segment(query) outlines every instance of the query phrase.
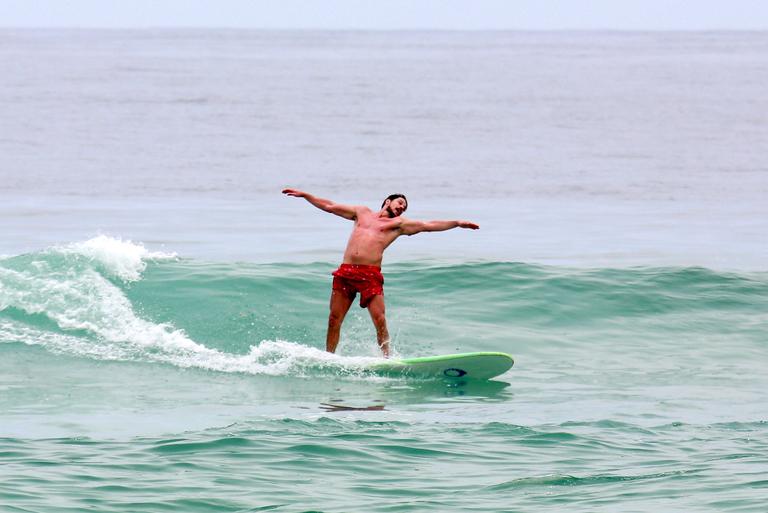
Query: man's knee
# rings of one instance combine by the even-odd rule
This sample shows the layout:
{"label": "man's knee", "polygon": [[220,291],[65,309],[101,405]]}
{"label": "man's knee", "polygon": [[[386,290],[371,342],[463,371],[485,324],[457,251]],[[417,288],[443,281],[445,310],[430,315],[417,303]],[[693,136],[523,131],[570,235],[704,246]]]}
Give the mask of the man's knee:
{"label": "man's knee", "polygon": [[370,312],[373,323],[379,326],[386,326],[386,319],[385,312],[382,308],[382,310],[376,310]]}
{"label": "man's knee", "polygon": [[336,327],[340,326],[345,316],[339,312],[331,311],[329,315],[328,322],[329,327]]}

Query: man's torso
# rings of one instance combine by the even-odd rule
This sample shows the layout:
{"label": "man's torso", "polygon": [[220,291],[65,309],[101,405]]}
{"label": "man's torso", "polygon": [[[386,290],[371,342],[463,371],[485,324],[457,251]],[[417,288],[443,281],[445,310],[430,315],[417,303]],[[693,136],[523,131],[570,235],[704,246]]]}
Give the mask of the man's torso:
{"label": "man's torso", "polygon": [[380,217],[369,209],[361,207],[357,214],[354,227],[349,239],[342,263],[348,264],[381,266],[384,251],[401,233],[400,227],[402,223],[401,218],[392,218]]}

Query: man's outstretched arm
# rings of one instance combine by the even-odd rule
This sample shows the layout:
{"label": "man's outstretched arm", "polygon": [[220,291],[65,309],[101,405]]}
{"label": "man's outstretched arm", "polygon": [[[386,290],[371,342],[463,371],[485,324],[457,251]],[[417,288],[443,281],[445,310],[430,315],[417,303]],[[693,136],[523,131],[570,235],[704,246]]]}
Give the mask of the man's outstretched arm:
{"label": "man's outstretched arm", "polygon": [[478,230],[480,226],[473,222],[456,220],[446,221],[437,220],[433,221],[424,221],[404,220],[401,228],[403,235],[412,235],[423,232],[445,231],[455,228],[461,228]]}
{"label": "man's outstretched arm", "polygon": [[295,189],[287,188],[282,191],[282,193],[292,197],[296,197],[303,198],[316,207],[327,212],[352,220],[356,218],[357,214],[356,206],[354,206],[339,204],[327,199],[320,198],[305,192]]}

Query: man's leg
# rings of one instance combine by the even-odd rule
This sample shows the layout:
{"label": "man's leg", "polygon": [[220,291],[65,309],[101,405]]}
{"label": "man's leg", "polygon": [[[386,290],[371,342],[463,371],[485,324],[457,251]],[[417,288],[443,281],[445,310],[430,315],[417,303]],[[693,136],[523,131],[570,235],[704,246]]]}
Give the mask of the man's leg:
{"label": "man's leg", "polygon": [[389,358],[389,336],[386,324],[385,311],[385,304],[383,295],[375,295],[368,305],[369,313],[376,329],[378,344],[385,358]]}
{"label": "man's leg", "polygon": [[341,325],[354,299],[349,297],[346,293],[336,290],[332,290],[330,301],[330,312],[328,322],[328,328],[326,342],[326,351],[334,353],[339,342]]}

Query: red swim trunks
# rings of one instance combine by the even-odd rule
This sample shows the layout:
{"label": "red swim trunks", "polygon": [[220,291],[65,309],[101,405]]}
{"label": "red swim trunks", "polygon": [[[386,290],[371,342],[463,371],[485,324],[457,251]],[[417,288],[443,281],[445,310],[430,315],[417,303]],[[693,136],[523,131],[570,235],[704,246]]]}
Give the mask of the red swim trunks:
{"label": "red swim trunks", "polygon": [[341,264],[339,268],[332,273],[334,277],[333,282],[333,290],[339,291],[345,293],[353,301],[358,291],[361,295],[360,302],[360,307],[366,308],[376,295],[383,295],[383,286],[384,278],[380,271],[380,267],[369,265]]}

